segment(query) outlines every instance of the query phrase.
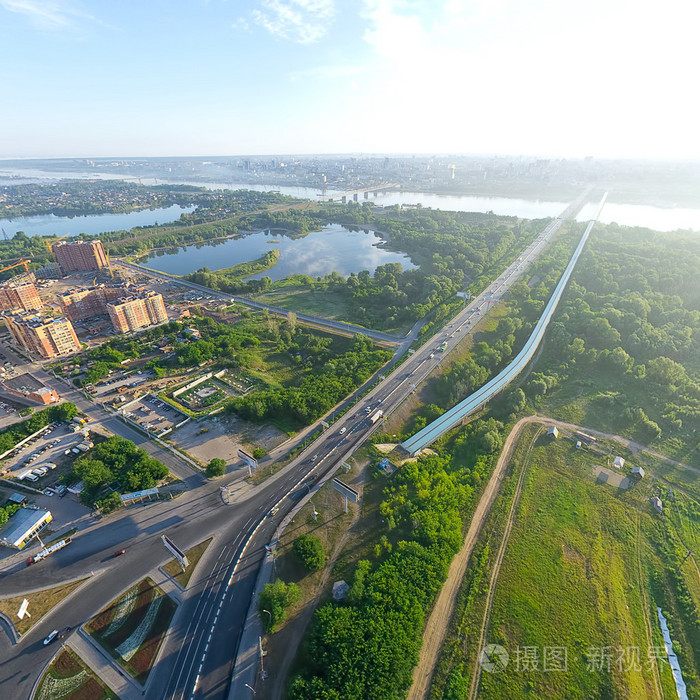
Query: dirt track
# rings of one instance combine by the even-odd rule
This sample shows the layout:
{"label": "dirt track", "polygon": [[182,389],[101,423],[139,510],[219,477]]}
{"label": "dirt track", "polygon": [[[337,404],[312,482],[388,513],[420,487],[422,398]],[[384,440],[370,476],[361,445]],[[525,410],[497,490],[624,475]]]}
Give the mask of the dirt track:
{"label": "dirt track", "polygon": [[461,550],[452,561],[446,581],[436,601],[435,605],[427,622],[418,663],[413,674],[413,683],[408,694],[408,700],[422,700],[428,697],[432,677],[447,630],[453,614],[457,595],[468,563],[484,522],[497,495],[509,464],[515,444],[523,428],[533,422],[548,422],[537,416],[529,416],[518,421],[507,437],[502,451],[495,468],[486,486],[475,511]]}

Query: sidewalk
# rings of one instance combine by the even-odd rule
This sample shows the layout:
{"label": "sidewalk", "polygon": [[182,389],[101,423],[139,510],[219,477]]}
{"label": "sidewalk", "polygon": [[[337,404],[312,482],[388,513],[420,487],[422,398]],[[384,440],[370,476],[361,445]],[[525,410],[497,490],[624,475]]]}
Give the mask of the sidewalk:
{"label": "sidewalk", "polygon": [[100,648],[95,644],[81,628],[77,632],[70,636],[66,643],[121,700],[138,700],[142,698],[143,689],[136,681]]}
{"label": "sidewalk", "polygon": [[[260,655],[259,640],[264,634],[261,621],[257,609],[259,596],[265,586],[271,579],[274,561],[273,553],[267,553],[260,567],[251,601],[240,640],[229,692],[228,700],[240,700],[254,695],[250,688],[254,688],[257,680]],[[269,545],[275,547],[277,540],[276,536]]]}

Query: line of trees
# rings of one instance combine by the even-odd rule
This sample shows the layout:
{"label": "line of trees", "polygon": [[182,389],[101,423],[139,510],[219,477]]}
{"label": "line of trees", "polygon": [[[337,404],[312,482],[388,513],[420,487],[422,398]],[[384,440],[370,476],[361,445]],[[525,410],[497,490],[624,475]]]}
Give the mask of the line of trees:
{"label": "line of trees", "polygon": [[380,510],[388,531],[375,551],[376,561],[363,560],[358,563],[345,601],[327,603],[317,611],[303,648],[303,669],[291,682],[289,696],[293,700],[382,700],[404,697],[420,650],[424,621],[446,577],[451,560],[461,545],[464,518],[474,501],[474,488],[484,481],[492,460],[482,454],[468,466],[461,461],[458,465],[451,457],[432,455],[404,465],[386,488]]}

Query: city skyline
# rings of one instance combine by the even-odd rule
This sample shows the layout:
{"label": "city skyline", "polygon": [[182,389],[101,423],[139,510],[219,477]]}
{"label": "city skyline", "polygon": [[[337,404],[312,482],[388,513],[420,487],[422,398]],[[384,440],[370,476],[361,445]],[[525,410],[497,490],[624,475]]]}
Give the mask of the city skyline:
{"label": "city skyline", "polygon": [[462,153],[614,158],[700,158],[693,122],[697,99],[689,87],[697,9],[673,0],[660,9],[647,3],[631,5],[625,0],[580,4],[539,1],[523,6],[511,0],[496,3],[408,0],[249,0],[235,5],[221,0],[136,3],[88,3],[77,0],[0,0],[0,20],[5,28],[6,52],[14,58],[5,80],[10,108],[4,111],[0,158],[313,154],[336,153]]}

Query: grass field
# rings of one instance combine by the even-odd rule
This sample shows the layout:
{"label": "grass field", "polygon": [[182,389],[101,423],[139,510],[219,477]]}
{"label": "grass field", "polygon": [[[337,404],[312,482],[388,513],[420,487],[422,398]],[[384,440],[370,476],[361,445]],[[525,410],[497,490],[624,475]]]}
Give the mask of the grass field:
{"label": "grass field", "polygon": [[[502,645],[509,654],[509,663],[501,673],[481,673],[480,698],[643,698],[676,697],[667,662],[656,664],[648,658],[649,650],[663,644],[655,608],[659,604],[668,618],[690,697],[700,697],[697,673],[697,598],[694,617],[685,604],[682,585],[694,595],[698,582],[693,561],[687,560],[680,585],[673,570],[676,531],[674,526],[676,503],[668,502],[661,517],[649,505],[650,494],[658,492],[658,484],[646,479],[624,492],[593,481],[592,470],[600,455],[575,449],[569,439],[551,443],[540,437],[531,453],[521,500],[496,587],[486,642]],[[496,546],[487,533],[464,581],[461,604],[452,631],[452,643],[446,646],[431,697],[465,697],[475,660],[480,650],[472,648],[478,636],[487,571]],[[694,514],[683,528],[690,543],[696,541],[699,521]],[[492,516],[495,529],[510,500],[504,498]],[[461,686],[465,693],[450,695]]]}
{"label": "grass field", "polygon": [[[9,617],[19,634],[24,634],[48,612],[88,579],[84,578],[72,582],[26,594],[9,598],[0,599],[0,611]],[[31,616],[19,620],[16,615],[25,597],[28,601],[28,610]]]}
{"label": "grass field", "polygon": [[214,538],[211,537],[204,541],[187,550],[185,554],[188,560],[189,565],[184,573],[176,559],[172,559],[163,566],[163,570],[172,577],[183,589],[186,588],[194,572],[199,561]]}
{"label": "grass field", "polygon": [[307,285],[296,281],[292,278],[278,282],[273,286],[272,290],[257,296],[256,300],[269,304],[282,307],[296,312],[312,314],[335,320],[347,318],[347,310],[344,296],[338,292],[309,289]]}
{"label": "grass field", "polygon": [[146,578],[106,607],[85,625],[86,631],[141,684],[145,683],[176,608],[175,603],[157,587],[151,579]]}
{"label": "grass field", "polygon": [[64,647],[54,659],[41,680],[34,696],[35,700],[109,700],[117,696],[107,687],[101,681],[82,661],[72,650]]}

